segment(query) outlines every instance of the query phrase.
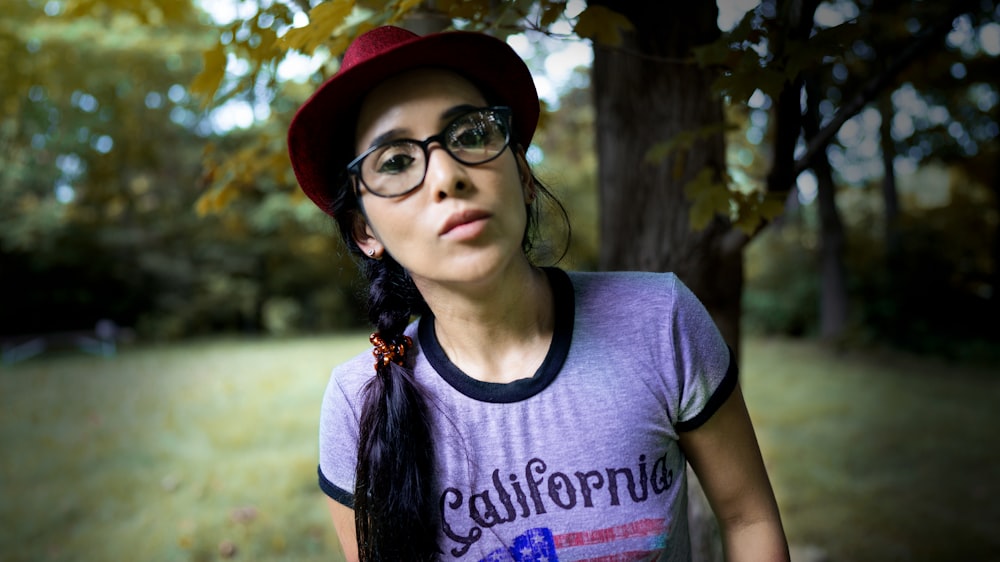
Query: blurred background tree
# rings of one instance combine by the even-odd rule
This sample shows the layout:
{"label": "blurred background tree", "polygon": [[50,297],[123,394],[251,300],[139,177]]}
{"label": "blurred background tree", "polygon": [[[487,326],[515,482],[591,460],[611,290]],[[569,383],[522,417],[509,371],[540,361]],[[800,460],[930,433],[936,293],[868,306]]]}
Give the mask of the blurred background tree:
{"label": "blurred background tree", "polygon": [[[343,266],[326,220],[294,197],[277,121],[247,130],[229,128],[218,113],[206,112],[188,92],[202,52],[218,40],[219,31],[203,11],[183,2],[141,3],[75,3],[13,1],[0,27],[0,49],[9,63],[2,68],[0,102],[5,109],[0,138],[4,150],[0,170],[0,282],[4,288],[0,332],[7,335],[89,329],[102,317],[136,329],[144,337],[179,337],[211,332],[334,328],[355,323],[352,268]],[[230,184],[242,182],[251,187],[223,213],[198,215],[195,204],[214,176],[224,176]],[[257,161],[260,166],[240,168],[210,165],[221,154]]]}
{"label": "blurred background tree", "polygon": [[[1000,34],[996,1],[874,3],[864,0],[688,3],[684,17],[663,12],[666,3],[449,0],[195,2],[95,0],[15,0],[0,25],[0,48],[11,63],[3,68],[0,182],[0,280],[7,296],[0,331],[6,335],[88,328],[101,317],[137,328],[143,337],[179,337],[211,332],[323,330],[361,323],[354,268],[339,250],[330,221],[301,198],[288,165],[283,138],[292,110],[331,73],[350,39],[375,25],[394,22],[423,32],[450,27],[484,30],[515,42],[541,77],[547,61],[585,38],[593,48],[594,67],[578,69],[548,104],[531,158],[570,208],[576,231],[566,266],[584,268],[674,269],[704,300],[734,345],[743,326],[778,334],[818,335],[836,342],[884,342],[940,353],[981,356],[995,351],[998,273],[997,74]],[[702,102],[705,112],[663,110],[685,106],[673,95]]]}

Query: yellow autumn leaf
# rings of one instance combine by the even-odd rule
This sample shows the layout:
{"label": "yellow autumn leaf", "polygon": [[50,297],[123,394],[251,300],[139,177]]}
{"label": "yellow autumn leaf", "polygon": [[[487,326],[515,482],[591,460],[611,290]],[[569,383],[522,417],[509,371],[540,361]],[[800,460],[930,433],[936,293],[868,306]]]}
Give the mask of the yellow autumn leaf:
{"label": "yellow autumn leaf", "polygon": [[410,11],[419,6],[424,0],[398,0],[396,8],[397,15],[401,15]]}
{"label": "yellow autumn leaf", "polygon": [[329,0],[318,5],[310,10],[310,23],[327,27],[332,30],[343,24],[346,18],[350,15],[354,8],[355,4],[355,0]]}
{"label": "yellow autumn leaf", "polygon": [[678,181],[684,176],[686,169],[688,151],[676,151],[671,171],[673,180]]}
{"label": "yellow autumn leaf", "polygon": [[78,18],[84,16],[90,15],[92,11],[96,8],[97,4],[96,0],[70,0],[65,3],[63,7],[62,17],[71,18]]}
{"label": "yellow autumn leaf", "polygon": [[178,2],[174,0],[156,0],[154,3],[161,12],[165,21],[169,23],[173,22],[183,23],[185,19],[189,14],[189,10],[192,10],[192,5],[186,2]]}
{"label": "yellow autumn leaf", "polygon": [[715,215],[728,213],[730,202],[730,193],[725,184],[715,179],[715,174],[711,168],[703,167],[695,177],[684,186],[684,192],[691,204],[689,216],[692,228],[696,230],[704,229]]}
{"label": "yellow autumn leaf", "polygon": [[346,34],[341,34],[334,38],[334,40],[328,46],[331,56],[337,57],[344,53],[350,44],[353,36]]}
{"label": "yellow autumn leaf", "polygon": [[673,153],[679,153],[683,150],[690,150],[696,142],[709,138],[715,135],[736,129],[733,125],[722,122],[718,122],[695,129],[681,131],[673,136],[670,140],[658,142],[652,145],[646,152],[643,159],[647,164],[657,165]]}
{"label": "yellow autumn leaf", "polygon": [[609,46],[620,46],[623,42],[623,32],[635,30],[633,24],[623,15],[604,6],[594,5],[587,7],[579,16],[574,31],[578,36],[590,39],[596,43]]}
{"label": "yellow autumn leaf", "polygon": [[239,195],[238,187],[231,183],[223,186],[216,195],[216,210],[220,210],[224,208],[234,199]]}
{"label": "yellow autumn leaf", "polygon": [[752,235],[757,229],[761,222],[760,216],[754,213],[750,213],[748,214],[742,214],[731,224],[736,228],[737,228],[747,235]]}
{"label": "yellow autumn leaf", "polygon": [[289,30],[280,40],[281,44],[288,49],[294,49],[308,55],[312,54],[318,46],[328,40],[335,30],[342,25],[354,8],[354,0],[331,0],[315,6],[309,13],[309,23],[302,27]]}
{"label": "yellow autumn leaf", "polygon": [[760,203],[759,210],[761,216],[768,220],[772,220],[783,214],[785,207],[784,201],[779,197],[770,194],[764,197],[766,198]]}
{"label": "yellow autumn leaf", "polygon": [[214,196],[210,193],[203,193],[198,199],[196,203],[196,212],[199,217],[203,217],[211,213],[213,209]]}
{"label": "yellow autumn leaf", "polygon": [[201,71],[193,80],[190,87],[190,92],[194,95],[203,97],[202,106],[207,105],[213,98],[218,90],[225,75],[227,59],[224,47],[220,42],[203,52],[203,67]]}
{"label": "yellow autumn leaf", "polygon": [[438,5],[439,9],[453,18],[468,19],[475,19],[479,11],[482,7],[473,2],[465,0],[439,0]]}
{"label": "yellow autumn leaf", "polygon": [[696,139],[697,133],[692,131],[683,131],[673,136],[670,140],[658,142],[651,146],[647,151],[644,157],[644,161],[649,164],[657,165],[673,153],[686,149],[690,149]]}
{"label": "yellow autumn leaf", "polygon": [[715,210],[711,203],[708,199],[701,199],[693,202],[689,212],[689,219],[692,230],[699,231],[707,227],[715,215]]}
{"label": "yellow autumn leaf", "polygon": [[271,29],[263,28],[257,30],[260,40],[255,47],[250,47],[250,53],[252,58],[256,61],[264,61],[274,57],[280,54],[280,50],[276,49],[276,45],[278,40],[276,32]]}

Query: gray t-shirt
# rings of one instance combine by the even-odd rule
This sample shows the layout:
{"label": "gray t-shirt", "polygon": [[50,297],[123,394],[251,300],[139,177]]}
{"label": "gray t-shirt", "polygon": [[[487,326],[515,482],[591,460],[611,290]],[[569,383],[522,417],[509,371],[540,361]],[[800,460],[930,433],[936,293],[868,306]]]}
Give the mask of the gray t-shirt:
{"label": "gray t-shirt", "polygon": [[[554,295],[557,319],[552,345],[544,362],[533,377],[506,384],[485,383],[468,377],[449,361],[434,336],[433,318],[426,316],[407,329],[414,340],[414,375],[430,397],[428,408],[433,434],[441,560],[500,561],[637,560],[689,560],[690,552],[686,514],[686,460],[677,443],[679,432],[697,428],[710,417],[735,389],[737,372],[729,350],[700,301],[671,273],[569,273],[547,268]],[[374,375],[372,355],[366,352],[335,368],[327,389],[321,413],[319,478],[321,488],[334,499],[351,507],[362,387]]]}

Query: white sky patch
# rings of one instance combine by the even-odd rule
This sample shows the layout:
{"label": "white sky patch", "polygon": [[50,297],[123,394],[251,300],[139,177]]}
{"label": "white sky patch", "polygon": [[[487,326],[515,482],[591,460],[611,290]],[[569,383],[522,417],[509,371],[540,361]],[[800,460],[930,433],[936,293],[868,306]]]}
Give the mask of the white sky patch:
{"label": "white sky patch", "polygon": [[981,48],[987,55],[995,57],[1000,55],[1000,24],[994,23],[990,23],[981,27],[978,34]]}
{"label": "white sky patch", "polygon": [[94,149],[103,154],[106,154],[112,150],[114,145],[113,139],[108,135],[101,135],[92,142]]}
{"label": "white sky patch", "polygon": [[215,22],[222,25],[227,25],[239,19],[247,19],[253,16],[256,12],[257,8],[252,2],[240,2],[237,0],[197,0],[197,4],[212,17]]}
{"label": "white sky patch", "polygon": [[747,12],[754,9],[760,4],[760,0],[718,0],[718,6],[719,14],[717,20],[719,28],[723,31],[730,31],[737,25]]}
{"label": "white sky patch", "polygon": [[228,53],[227,56],[226,73],[231,75],[242,76],[249,72],[250,68],[250,64],[245,60],[238,57],[233,53]]}
{"label": "white sky patch", "polygon": [[575,18],[586,9],[587,6],[585,0],[569,0],[565,9],[565,13],[568,18]]}
{"label": "white sky patch", "polygon": [[248,128],[253,125],[255,118],[254,108],[248,102],[240,100],[231,100],[211,112],[210,118],[214,130],[221,132],[229,131],[236,128]]}
{"label": "white sky patch", "polygon": [[284,59],[278,64],[277,71],[277,76],[280,81],[303,81],[316,72],[322,65],[325,61],[327,57],[320,54],[315,54],[312,56],[307,56],[294,51],[289,51]]}
{"label": "white sky patch", "polygon": [[57,180],[55,187],[55,196],[58,202],[65,204],[71,203],[75,198],[75,189],[63,180]]}
{"label": "white sky patch", "polygon": [[558,83],[562,83],[568,81],[577,67],[590,67],[593,59],[593,50],[590,45],[582,42],[573,42],[568,44],[566,48],[555,52],[546,57],[544,65],[545,71],[550,79]]}
{"label": "white sky patch", "polygon": [[810,204],[816,197],[818,193],[818,182],[816,177],[812,170],[806,170],[798,176],[796,182],[797,186],[798,198],[801,204],[806,205]]}
{"label": "white sky patch", "polygon": [[974,55],[976,51],[975,31],[970,20],[967,16],[961,16],[954,21],[954,28],[950,31],[946,37],[946,44],[950,47],[961,50],[964,54]]}
{"label": "white sky patch", "polygon": [[755,89],[755,90],[748,100],[747,105],[752,108],[757,109],[768,109],[770,106],[770,101],[767,95],[763,93],[760,89]]}
{"label": "white sky patch", "polygon": [[529,59],[535,55],[536,50],[534,46],[525,35],[522,33],[509,36],[506,41],[511,48],[523,59]]}
{"label": "white sky patch", "polygon": [[[553,39],[536,34],[528,35],[522,33],[512,35],[507,38],[508,45],[523,59],[527,61],[532,74],[539,97],[552,107],[557,107],[561,95],[567,87],[572,85],[570,81],[575,68],[592,66],[593,50],[590,41]],[[539,69],[534,59],[541,53],[548,53]]]}
{"label": "white sky patch", "polygon": [[818,25],[827,28],[834,27],[859,16],[859,10],[855,4],[848,2],[835,2],[824,2],[818,5],[814,14],[814,22]]}

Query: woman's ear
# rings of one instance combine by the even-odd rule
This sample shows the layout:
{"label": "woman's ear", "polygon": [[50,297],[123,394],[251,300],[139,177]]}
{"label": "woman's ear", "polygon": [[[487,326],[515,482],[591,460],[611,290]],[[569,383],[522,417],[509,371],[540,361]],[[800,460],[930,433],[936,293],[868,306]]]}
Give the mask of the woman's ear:
{"label": "woman's ear", "polygon": [[378,239],[362,213],[357,213],[354,217],[353,222],[352,235],[355,242],[362,252],[369,257],[380,260],[384,251],[384,247]]}

